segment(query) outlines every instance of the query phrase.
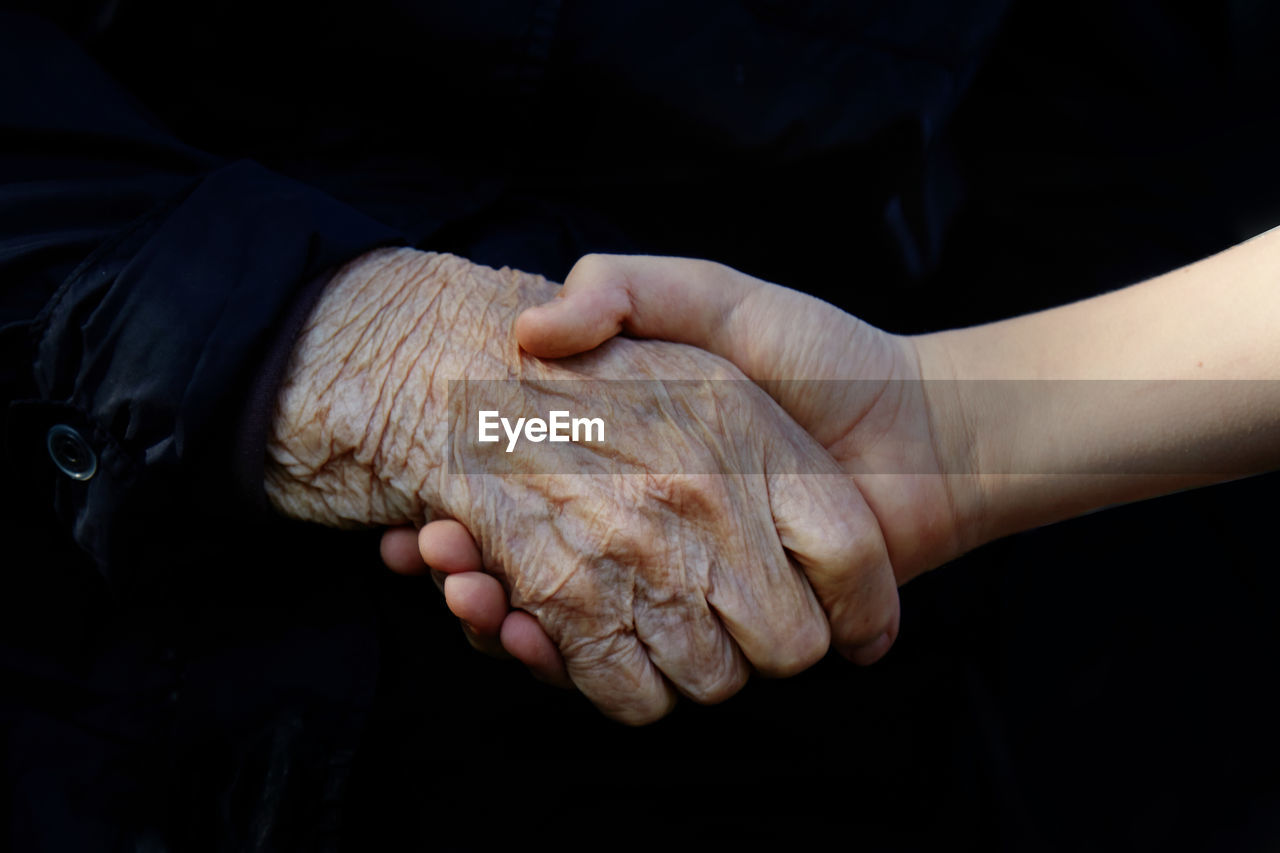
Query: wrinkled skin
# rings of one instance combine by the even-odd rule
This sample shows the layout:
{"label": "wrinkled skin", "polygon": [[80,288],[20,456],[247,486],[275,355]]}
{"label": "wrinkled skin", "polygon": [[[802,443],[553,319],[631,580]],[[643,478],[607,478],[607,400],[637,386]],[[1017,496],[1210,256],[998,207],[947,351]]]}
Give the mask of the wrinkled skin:
{"label": "wrinkled skin", "polygon": [[[550,363],[522,354],[510,333],[519,311],[554,296],[556,287],[537,276],[474,265],[460,258],[399,249],[368,254],[343,270],[330,284],[295,347],[268,447],[267,491],[275,506],[292,517],[334,525],[392,525],[444,516],[456,519],[475,535],[488,570],[501,580],[514,606],[531,613],[559,648],[574,684],[606,713],[629,724],[652,721],[671,709],[677,690],[701,702],[719,701],[742,687],[752,667],[771,675],[793,674],[825,654],[829,639],[827,620],[800,570],[841,573],[862,621],[852,635],[868,643],[896,624],[897,592],[877,524],[853,485],[817,443],[765,395],[745,381],[671,386],[666,406],[630,396],[639,383],[584,384],[584,399],[565,402],[563,379],[742,379],[742,374],[717,356],[678,344],[616,339],[590,353]],[[603,417],[610,429],[608,451],[572,445],[589,471],[593,454],[612,454],[640,467],[642,473],[582,474],[549,469],[543,452],[506,457],[516,472],[490,475],[472,443],[448,444],[447,379],[521,379],[503,413],[536,414],[556,407]]]}
{"label": "wrinkled skin", "polygon": [[[933,379],[952,375],[947,354],[930,339],[891,335],[814,297],[768,283],[711,261],[661,257],[589,255],[578,261],[555,300],[523,316],[517,324],[518,337],[528,350],[542,357],[563,357],[592,348],[620,333],[690,344],[728,359],[762,388],[825,448],[854,481],[879,520],[900,585],[978,545],[983,498],[976,490],[973,438],[962,418],[939,419],[939,413],[962,412],[954,399],[956,382],[919,382],[925,372]],[[833,626],[840,622],[841,598],[834,590],[826,601]],[[922,358],[930,361],[930,370],[922,371]]]}
{"label": "wrinkled skin", "polygon": [[[952,375],[945,351],[924,348],[930,341],[888,334],[815,298],[761,281],[714,262],[679,258],[591,255],[581,258],[552,300],[523,313],[516,323],[517,340],[528,353],[547,358],[564,358],[596,348],[623,332],[638,337],[686,343],[728,359],[768,393],[833,456],[876,515],[899,585],[980,543],[984,497],[976,476],[972,436],[964,416],[937,418],[937,412],[964,413],[954,399],[956,382],[921,383],[923,356],[931,357],[930,377]],[[565,684],[550,642],[509,607],[501,588],[479,572],[480,552],[466,530],[446,521],[430,524],[418,534],[403,529],[387,531],[383,561],[395,571],[410,574],[425,571],[427,565],[448,574],[444,597],[473,646],[490,654],[511,653],[543,681]],[[870,647],[845,641],[860,634],[863,615],[858,576],[810,569],[806,574],[827,614],[834,644],[854,662],[868,664],[882,656],[896,635],[896,624],[880,644]]]}

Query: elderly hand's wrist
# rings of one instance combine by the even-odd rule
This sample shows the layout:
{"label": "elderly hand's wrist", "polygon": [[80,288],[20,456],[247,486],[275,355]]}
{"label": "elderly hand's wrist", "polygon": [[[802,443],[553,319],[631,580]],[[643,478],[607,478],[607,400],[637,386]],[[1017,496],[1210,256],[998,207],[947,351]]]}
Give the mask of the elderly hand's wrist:
{"label": "elderly hand's wrist", "polygon": [[266,491],[275,507],[289,516],[334,525],[391,524],[422,520],[430,507],[437,506],[447,432],[446,409],[447,380],[472,375],[509,376],[508,361],[518,357],[503,328],[487,328],[498,320],[485,313],[502,297],[500,282],[487,294],[475,286],[472,264],[458,257],[400,249],[371,252],[344,267],[329,284],[294,347],[268,441]]}

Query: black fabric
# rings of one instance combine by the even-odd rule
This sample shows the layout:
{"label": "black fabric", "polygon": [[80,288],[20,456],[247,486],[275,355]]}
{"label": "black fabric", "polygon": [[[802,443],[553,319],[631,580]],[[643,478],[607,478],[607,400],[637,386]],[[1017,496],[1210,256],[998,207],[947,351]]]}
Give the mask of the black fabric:
{"label": "black fabric", "polygon": [[[1280,221],[1277,17],[1271,4],[936,2],[553,2],[195,3],[6,2],[0,25],[0,381],[5,399],[0,650],[4,833],[10,849],[266,850],[467,848],[551,841],[565,847],[849,845],[865,849],[1266,849],[1280,839],[1279,708],[1268,688],[1277,654],[1273,476],[1112,511],[996,543],[904,588],[903,638],[884,664],[862,672],[832,658],[789,682],[755,682],[723,707],[684,706],[660,725],[632,731],[466,647],[428,579],[391,577],[377,563],[376,537],[289,525],[261,513],[261,438],[290,339],[332,269],[372,247],[400,242],[559,277],[588,250],[707,256],[820,296],[895,332],[954,326],[1061,303],[1187,263]],[[60,476],[44,452],[44,433],[58,422],[76,428],[99,453],[100,473],[85,484]]]}

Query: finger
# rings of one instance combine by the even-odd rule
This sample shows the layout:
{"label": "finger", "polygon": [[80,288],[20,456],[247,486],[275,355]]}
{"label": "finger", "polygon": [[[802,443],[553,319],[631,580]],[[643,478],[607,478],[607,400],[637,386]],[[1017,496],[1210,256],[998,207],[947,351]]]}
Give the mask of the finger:
{"label": "finger", "polygon": [[432,564],[431,576],[445,597],[447,606],[460,619],[463,632],[472,648],[494,657],[508,657],[498,637],[498,630],[508,610],[506,594],[497,579],[479,572],[481,560],[478,548],[464,526],[453,520],[438,520],[430,523],[414,535],[411,543],[395,543],[398,549],[410,544],[417,561],[429,560]]}
{"label": "finger", "polygon": [[417,534],[417,549],[421,559],[433,568],[446,573],[475,572],[483,569],[480,550],[466,527],[457,521],[446,519],[429,522]]}
{"label": "finger", "polygon": [[[630,592],[619,580],[619,572],[588,570],[581,554],[572,551],[568,538],[555,537],[551,546],[538,549],[539,558],[549,564],[568,567],[544,578],[528,567],[508,578],[512,611],[501,630],[505,648],[538,672],[555,673],[549,651],[557,648],[569,680],[601,713],[627,725],[644,725],[660,719],[674,708],[679,695],[654,664],[635,631],[631,608],[625,604]],[[550,647],[540,641],[542,632],[550,641]]]}
{"label": "finger", "polygon": [[634,608],[636,631],[645,646],[652,661],[681,693],[702,704],[718,704],[736,693],[747,683],[751,671],[742,651],[705,597],[703,586],[697,579],[702,567],[688,562],[699,558],[671,555],[667,561],[667,576],[660,587],[650,584],[641,584],[637,592],[640,605]]}
{"label": "finger", "polygon": [[[545,358],[562,357],[592,349],[620,332],[636,337],[690,344],[725,359],[767,391],[800,425],[827,443],[826,430],[837,429],[831,440],[844,434],[830,416],[839,401],[861,411],[872,401],[864,399],[861,382],[843,386],[841,401],[829,399],[832,389],[804,381],[848,378],[851,365],[863,365],[877,376],[884,353],[874,342],[880,334],[857,319],[809,295],[760,280],[726,266],[705,260],[651,256],[587,255],[577,262],[554,300],[529,309],[517,318],[515,329],[518,342],[528,353]],[[811,334],[795,334],[802,327]]]}
{"label": "finger", "polygon": [[385,530],[380,541],[380,553],[382,561],[391,570],[397,573],[407,575],[415,575],[423,573],[428,569],[418,551],[417,531],[410,527],[397,527]]}
{"label": "finger", "polygon": [[558,645],[570,680],[603,714],[628,725],[644,725],[660,719],[674,708],[678,695],[651,660],[645,647],[633,633],[619,631],[604,637],[592,636],[570,641],[560,638]]}
{"label": "finger", "polygon": [[516,610],[509,613],[501,625],[500,636],[502,648],[513,657],[522,662],[536,678],[546,683],[563,688],[573,688],[573,683],[570,679],[562,657],[554,644],[533,616],[523,611]]}
{"label": "finger", "polygon": [[587,255],[577,262],[554,300],[526,310],[517,320],[515,328],[519,345],[533,355],[546,358],[562,357],[589,350],[621,332],[637,336],[692,344],[733,360],[731,352],[722,351],[721,342],[730,338],[720,333],[736,306],[763,282],[719,264],[693,259],[614,255]]}
{"label": "finger", "polygon": [[[790,677],[822,659],[830,647],[830,634],[823,608],[801,571],[792,563],[778,536],[769,501],[725,512],[721,516],[732,526],[722,537],[727,546],[713,566],[707,600],[747,660],[759,673],[768,677]],[[765,492],[762,482],[755,491]]]}
{"label": "finger", "polygon": [[446,576],[444,584],[445,601],[451,612],[461,620],[476,634],[482,637],[496,637],[508,612],[506,593],[498,580],[492,576],[481,572],[462,572]]}
{"label": "finger", "polygon": [[[776,528],[781,542],[805,574],[827,615],[834,645],[844,656],[861,665],[873,663],[885,654],[896,638],[899,618],[899,603],[896,581],[878,522],[853,482],[831,462],[832,473],[786,473],[768,475],[768,487]],[[795,472],[799,467],[783,468]]]}
{"label": "finger", "polygon": [[686,623],[663,635],[650,635],[658,639],[646,638],[646,646],[652,661],[681,693],[701,704],[717,704],[736,694],[749,680],[750,667],[734,639],[703,601],[702,607],[715,624],[703,626]]}
{"label": "finger", "polygon": [[861,666],[866,666],[877,662],[887,654],[896,641],[900,629],[901,607],[895,608],[893,617],[887,630],[873,642],[842,652],[849,660]]}

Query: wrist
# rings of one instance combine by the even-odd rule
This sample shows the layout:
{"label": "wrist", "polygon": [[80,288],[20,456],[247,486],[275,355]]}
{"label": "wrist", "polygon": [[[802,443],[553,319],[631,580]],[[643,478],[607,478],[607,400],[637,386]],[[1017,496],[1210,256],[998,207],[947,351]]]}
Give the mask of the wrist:
{"label": "wrist", "polygon": [[918,368],[926,416],[939,471],[949,499],[954,532],[950,539],[955,550],[945,558],[954,558],[998,536],[999,481],[990,475],[987,464],[992,451],[985,445],[991,433],[985,424],[988,402],[976,398],[963,378],[946,333],[935,333],[904,338],[914,355]]}
{"label": "wrist", "polygon": [[332,280],[313,311],[293,350],[268,443],[267,493],[276,508],[293,517],[339,526],[385,525],[419,521],[443,505],[443,475],[447,438],[448,379],[506,377],[518,370],[519,352],[507,335],[488,334],[504,304],[516,302],[511,276],[476,266],[458,257],[402,249],[372,252],[348,264]]}

